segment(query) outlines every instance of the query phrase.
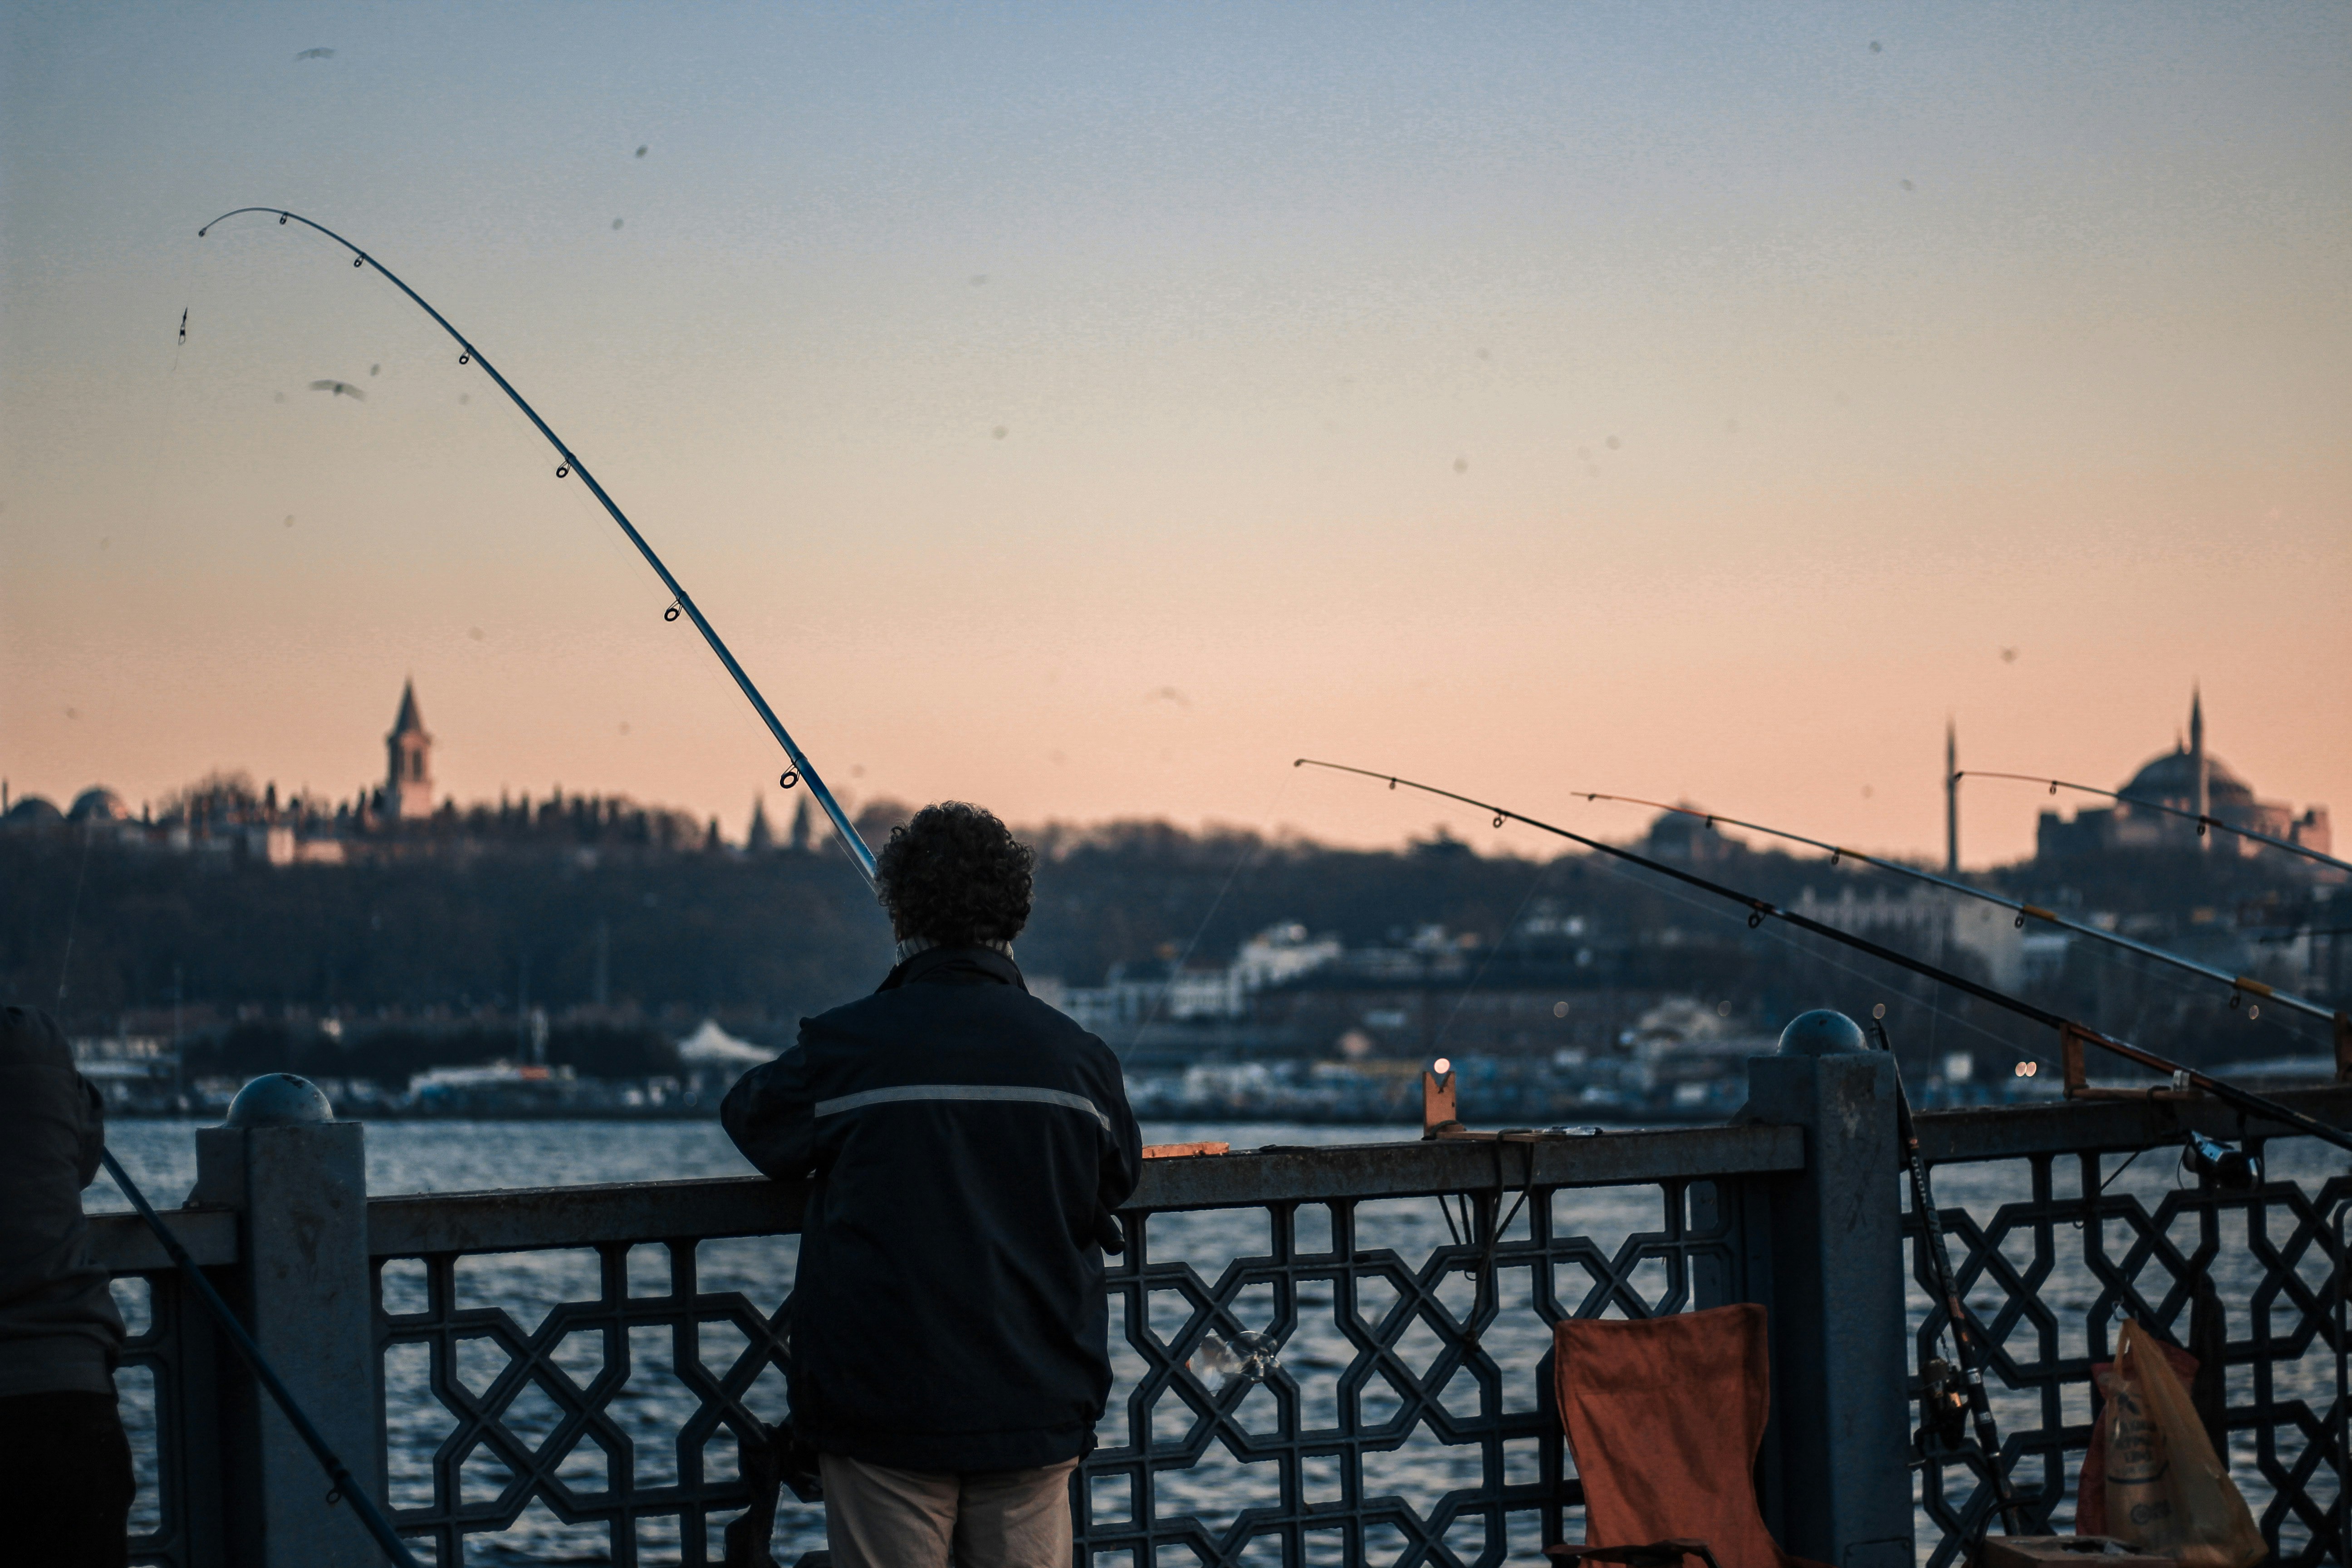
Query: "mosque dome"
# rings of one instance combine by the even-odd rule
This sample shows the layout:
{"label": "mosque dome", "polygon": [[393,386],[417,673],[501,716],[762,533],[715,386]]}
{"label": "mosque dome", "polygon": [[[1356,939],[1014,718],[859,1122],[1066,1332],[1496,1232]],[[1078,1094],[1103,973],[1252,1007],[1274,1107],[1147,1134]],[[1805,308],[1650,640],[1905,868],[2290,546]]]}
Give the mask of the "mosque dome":
{"label": "mosque dome", "polygon": [[0,822],[12,828],[37,828],[56,826],[63,821],[62,816],[51,802],[40,795],[26,795],[16,800]]}
{"label": "mosque dome", "polygon": [[[2195,800],[2197,785],[2194,752],[2182,746],[2158,756],[2147,763],[2118,793],[2122,795],[2171,804],[2185,804]],[[2211,806],[2232,805],[2252,807],[2256,800],[2252,788],[2210,752],[2205,759],[2208,779],[2208,797]]]}
{"label": "mosque dome", "polygon": [[75,798],[67,815],[69,821],[79,823],[89,821],[121,821],[129,819],[130,812],[121,797],[109,788],[95,785],[84,791]]}

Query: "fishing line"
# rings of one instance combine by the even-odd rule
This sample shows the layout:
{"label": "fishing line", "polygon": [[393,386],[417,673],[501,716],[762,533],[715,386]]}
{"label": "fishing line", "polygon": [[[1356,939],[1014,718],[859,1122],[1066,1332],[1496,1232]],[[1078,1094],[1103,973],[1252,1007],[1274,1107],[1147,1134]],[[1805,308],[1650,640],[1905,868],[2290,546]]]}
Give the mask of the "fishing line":
{"label": "fishing line", "polygon": [[95,836],[95,822],[85,821],[83,827],[84,843],[73,894],[70,900],[64,951],[57,993],[57,1007],[61,1017],[64,1012],[70,963],[76,934],[78,912],[91,847]]}
{"label": "fishing line", "polygon": [[673,623],[682,615],[690,620],[786,754],[790,764],[778,779],[782,788],[805,782],[830,820],[837,837],[870,886],[875,877],[875,858],[828,787],[696,603],[632,521],[573,452],[503,374],[448,320],[376,258],[320,224],[283,209],[252,206],[231,210],[198,230],[199,238],[226,219],[251,212],[274,215],[281,226],[295,221],[351,251],[354,269],[373,268],[438,324],[458,348],[457,363],[477,365],[529,419],[557,455],[553,473],[557,480],[575,479],[593,495],[655,572],[672,596],[663,618]]}
{"label": "fishing line", "polygon": [[1273,847],[1267,833],[1274,816],[1296,773],[1285,773],[1259,818],[1254,838],[1247,838],[1214,899],[1160,988],[1154,994],[1125,1049],[1114,1053],[1121,1060],[1139,1045],[1144,1033],[1158,1013],[1160,1003],[1170,993],[1243,868],[1253,857],[1262,857]]}
{"label": "fishing line", "polygon": [[1493,945],[1487,950],[1469,984],[1457,997],[1454,1007],[1432,1047],[1431,1055],[1440,1055],[1452,1028],[1471,994],[1476,991],[1488,969],[1555,862],[1539,860],[1535,876]]}
{"label": "fishing line", "polygon": [[[1918,1007],[1986,1039],[2021,1060],[2035,1062],[2038,1067],[2056,1071],[2057,1066],[1970,1020],[1944,1009],[1933,1001],[1896,993],[1896,998],[1907,1005]],[[1603,858],[1595,862],[1601,868],[1659,896],[1668,898],[1719,921],[1734,919],[1729,912],[1666,886],[1662,886]],[[1811,948],[1785,933],[1768,927],[1757,929],[1756,934],[1775,942],[1811,962],[1818,963],[1878,986],[1884,986],[1884,977],[1865,972],[1817,949]]]}

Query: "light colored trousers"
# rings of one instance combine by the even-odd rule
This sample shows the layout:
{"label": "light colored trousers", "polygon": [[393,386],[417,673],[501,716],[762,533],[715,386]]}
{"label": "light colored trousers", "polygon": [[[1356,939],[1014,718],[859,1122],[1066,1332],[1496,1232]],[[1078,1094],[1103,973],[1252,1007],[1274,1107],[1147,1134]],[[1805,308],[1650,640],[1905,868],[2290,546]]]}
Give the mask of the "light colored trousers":
{"label": "light colored trousers", "polygon": [[1074,1537],[1067,1481],[1078,1460],[1030,1469],[962,1476],[919,1473],[826,1454],[820,1456],[829,1548],[836,1568],[947,1568],[951,1557],[956,1568],[1071,1568]]}

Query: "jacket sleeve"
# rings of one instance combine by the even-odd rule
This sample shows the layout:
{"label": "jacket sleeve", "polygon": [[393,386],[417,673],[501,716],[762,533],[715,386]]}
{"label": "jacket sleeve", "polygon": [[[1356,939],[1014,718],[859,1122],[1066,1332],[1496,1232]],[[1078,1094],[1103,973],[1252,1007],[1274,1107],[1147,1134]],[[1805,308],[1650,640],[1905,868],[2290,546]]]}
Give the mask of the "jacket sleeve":
{"label": "jacket sleeve", "polygon": [[83,1110],[78,1163],[79,1186],[85,1189],[94,1181],[102,1163],[102,1156],[106,1144],[103,1096],[95,1085],[77,1071],[74,1075]]}
{"label": "jacket sleeve", "polygon": [[1107,1098],[1110,1103],[1111,1133],[1106,1141],[1099,1169],[1098,1203],[1105,1211],[1115,1211],[1131,1195],[1139,1180],[1141,1163],[1139,1127],[1126,1097],[1123,1076],[1113,1058]]}
{"label": "jacket sleeve", "polygon": [[805,1178],[814,1170],[815,1152],[814,1101],[804,1043],[797,1043],[771,1062],[745,1073],[730,1090],[719,1110],[722,1125],[739,1150],[764,1174],[778,1181]]}

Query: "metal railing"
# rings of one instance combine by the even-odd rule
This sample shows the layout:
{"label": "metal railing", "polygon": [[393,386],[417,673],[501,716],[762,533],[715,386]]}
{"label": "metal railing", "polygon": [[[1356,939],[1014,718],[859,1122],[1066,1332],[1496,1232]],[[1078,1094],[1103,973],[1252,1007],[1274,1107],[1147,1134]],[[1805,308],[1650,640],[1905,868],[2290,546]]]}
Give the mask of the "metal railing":
{"label": "metal railing", "polygon": [[[2194,1355],[2221,1351],[2221,1375],[2202,1386],[2217,1439],[2278,1563],[2341,1563],[2342,1409],[2336,1385],[2347,1342],[2336,1300],[2347,1259],[2331,1218],[2352,1194],[2341,1158],[2308,1142],[2268,1142],[2279,1131],[2206,1100],[2149,1098],[2002,1110],[1936,1113],[1919,1118],[1923,1152],[1942,1177],[1937,1194],[1962,1297],[1990,1348],[2005,1460],[2037,1525],[2062,1531],[2075,1522],[2074,1488],[2099,1405],[2092,1367],[2111,1358],[2116,1331],[2126,1317]],[[1993,1501],[1972,1453],[1937,1450],[1925,1468],[1921,1500],[1930,1568],[1944,1568],[1986,1524]],[[2266,1180],[2244,1192],[2179,1183],[2169,1156],[2191,1129],[2266,1155]],[[1932,1353],[1947,1316],[1935,1296],[1918,1215],[1905,1215],[1913,1275],[1914,1369]],[[2294,1109],[2341,1125],[2352,1121],[2352,1087],[2281,1094]],[[2141,1193],[2116,1184],[2126,1164],[2145,1151],[2159,1155]],[[1952,1205],[1968,1172],[1994,1201]]]}
{"label": "metal railing", "polygon": [[[1883,1063],[1759,1061],[1757,1104],[1775,1124],[1619,1133],[1527,1144],[1447,1142],[1284,1150],[1150,1163],[1107,1281],[1117,1384],[1095,1449],[1072,1486],[1081,1555],[1089,1562],[1499,1563],[1580,1533],[1581,1490],[1545,1395],[1551,1324],[1566,1316],[1641,1316],[1754,1300],[1772,1313],[1774,1416],[1757,1479],[1765,1516],[1791,1551],[1871,1568],[1913,1562],[1912,1503],[1903,1478],[1906,1352],[1891,1102],[1846,1118]],[[755,1178],[366,1199],[356,1256],[371,1333],[303,1338],[304,1315],[278,1300],[256,1327],[290,1384],[360,1405],[397,1528],[445,1568],[500,1553],[716,1563],[722,1525],[751,1500],[737,1453],[784,1415],[782,1371],[803,1193]],[[2231,1276],[2229,1421],[2241,1476],[2282,1562],[2317,1561],[2332,1540],[2333,1361],[2319,1389],[2305,1359],[2343,1346],[2329,1320],[2345,1178],[2272,1179],[2252,1194],[2182,1193],[2152,1205],[2101,1182],[2101,1159],[2169,1143],[2214,1110],[2144,1102],[1922,1116],[1967,1299],[1993,1347],[2006,1452],[2038,1518],[2061,1528],[2090,1417],[2086,1384],[2118,1305],[2178,1338],[2198,1269]],[[175,1566],[369,1561],[299,1471],[268,1469],[269,1422],[135,1221],[95,1217],[97,1251],[117,1276],[146,1281],[147,1310],[125,1363],[152,1383],[152,1529],[134,1542],[134,1561]],[[310,1231],[224,1206],[175,1212],[171,1223],[243,1311],[268,1303],[278,1255],[331,1252]],[[1932,1564],[1949,1563],[1986,1507],[1960,1462],[1937,1453],[1917,1479],[1916,1538]],[[340,1139],[278,1137],[273,1162],[317,1143],[324,1176],[357,1171],[357,1130]],[[822,1542],[821,1512],[788,1506],[779,1514],[779,1561]],[[2352,1115],[2352,1089],[2293,1096],[2311,1114]],[[1958,1173],[2021,1172],[2013,1200]],[[1917,1298],[1909,1326],[1922,1357],[1937,1323]],[[220,1165],[236,1135],[205,1131],[199,1156]]]}

